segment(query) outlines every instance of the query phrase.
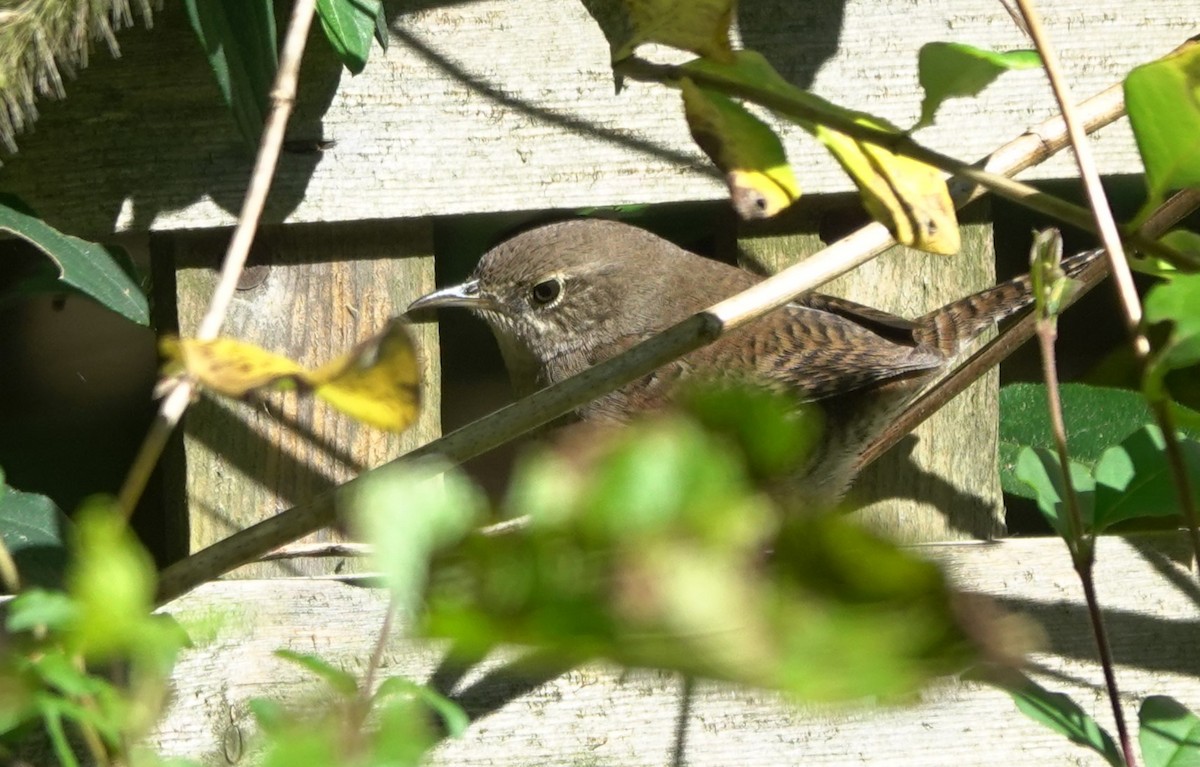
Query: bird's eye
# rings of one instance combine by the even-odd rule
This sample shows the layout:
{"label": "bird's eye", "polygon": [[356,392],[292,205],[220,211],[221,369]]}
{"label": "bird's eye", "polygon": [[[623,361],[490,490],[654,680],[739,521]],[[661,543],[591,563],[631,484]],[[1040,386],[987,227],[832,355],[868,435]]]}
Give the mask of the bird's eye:
{"label": "bird's eye", "polygon": [[556,279],[548,279],[537,284],[532,288],[531,295],[534,303],[541,305],[546,305],[552,303],[559,295],[561,291],[561,283]]}

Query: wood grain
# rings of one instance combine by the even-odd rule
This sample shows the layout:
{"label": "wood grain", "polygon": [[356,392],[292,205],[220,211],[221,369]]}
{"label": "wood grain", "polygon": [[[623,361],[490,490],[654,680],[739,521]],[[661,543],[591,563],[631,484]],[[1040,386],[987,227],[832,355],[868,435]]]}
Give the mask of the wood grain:
{"label": "wood grain", "polygon": [[[206,397],[194,404],[185,417],[186,507],[192,551],[324,491],[439,435],[440,426],[439,365],[436,329],[428,323],[411,327],[422,364],[422,412],[416,424],[402,435],[391,435],[358,423],[310,397],[275,392],[256,404]],[[238,292],[222,334],[249,341],[313,367],[333,358],[382,329],[390,317],[402,314],[409,301],[433,288],[431,229],[427,222],[364,225],[332,224],[277,227],[259,234],[246,276],[248,289]],[[176,262],[179,325],[184,335],[193,330],[208,302],[228,232],[173,234],[166,245]],[[347,561],[340,556],[329,561],[296,560],[252,566],[239,573],[246,576],[324,573],[340,569]],[[308,541],[337,539],[326,529]]]}
{"label": "wood grain", "polygon": [[[883,764],[919,767],[975,765],[1101,765],[1102,760],[1023,717],[1003,693],[947,679],[928,688],[911,707],[875,709],[863,705],[840,710],[790,704],[776,694],[703,681],[688,689],[674,674],[650,671],[624,672],[605,664],[521,674],[504,671],[502,657],[457,672],[443,662],[444,644],[394,638],[388,646],[382,672],[438,681],[475,717],[464,738],[437,747],[433,765],[617,764],[641,766],[812,765]],[[167,606],[186,626],[219,620],[216,635],[186,653],[173,674],[174,701],[151,742],[168,754],[201,758],[207,765],[226,765],[224,744],[235,740],[251,753],[253,728],[245,702],[263,695],[312,706],[316,684],[298,668],[271,655],[279,647],[318,654],[355,673],[361,673],[386,607],[384,593],[324,580],[288,579],[211,583]],[[1146,694],[1167,694],[1200,711],[1200,596],[1190,575],[1182,535],[1151,538],[1103,538],[1099,544],[1097,586],[1106,610],[1124,703],[1130,713]],[[1004,607],[1036,618],[1047,632],[1047,648],[1033,658],[1049,673],[1038,676],[1043,685],[1068,693],[1111,731],[1111,719],[1078,584],[1061,541],[1029,538],[990,544],[944,544],[918,548],[945,566],[961,587],[993,595]]]}
{"label": "wood grain", "polygon": [[[364,73],[353,78],[340,71],[325,42],[313,40],[302,72],[301,91],[288,138],[299,143],[283,156],[266,220],[301,222],[374,219],[723,198],[725,189],[689,138],[675,92],[657,85],[632,83],[614,96],[607,45],[580,3],[555,0],[482,0],[466,3],[388,2],[392,41],[387,54],[376,48]],[[5,190],[19,195],[52,222],[77,234],[210,227],[232,223],[253,156],[238,136],[180,6],[166,5],[150,29],[121,34],[122,58],[97,55],[59,103],[43,101],[36,133],[19,136],[20,154],[6,159]],[[1028,47],[995,0],[916,2],[909,0],[835,0],[802,3],[764,0],[742,3],[738,21],[745,44],[759,50],[788,78],[846,106],[877,112],[905,127],[919,115],[921,93],[916,80],[916,51],[925,41],[950,40],[995,48]],[[1157,0],[1152,5],[1090,0],[1060,0],[1042,9],[1077,96],[1085,97],[1121,80],[1131,67],[1169,51],[1195,32],[1194,0]],[[916,135],[930,146],[971,161],[1055,111],[1041,71],[1009,72],[978,98],[950,101],[935,126]],[[806,195],[849,191],[850,183],[823,150],[799,131],[788,129],[786,147]],[[1141,172],[1127,126],[1102,130],[1094,145],[1103,174]],[[1027,175],[1045,179],[1076,175],[1066,153]],[[337,142],[323,151],[310,148],[314,139]]]}

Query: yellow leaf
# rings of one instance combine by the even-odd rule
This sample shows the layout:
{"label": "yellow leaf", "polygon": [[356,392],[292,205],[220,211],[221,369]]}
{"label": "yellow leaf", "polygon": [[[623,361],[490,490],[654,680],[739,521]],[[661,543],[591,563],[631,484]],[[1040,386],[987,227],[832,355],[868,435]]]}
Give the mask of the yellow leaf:
{"label": "yellow leaf", "polygon": [[254,390],[272,385],[283,379],[290,380],[304,368],[286,357],[268,352],[253,344],[230,338],[220,338],[208,341],[192,339],[164,338],[160,343],[160,350],[167,359],[167,373],[187,372],[206,388],[229,397],[240,398]]}
{"label": "yellow leaf", "polygon": [[792,85],[779,75],[765,58],[753,51],[737,51],[729,64],[701,58],[683,65],[684,73],[692,71],[726,83],[735,91],[739,88],[769,98],[772,110],[810,132],[827,147],[859,187],[865,206],[870,214],[889,228],[901,243],[927,251],[946,254],[958,252],[960,240],[953,204],[941,172],[921,162],[894,153],[880,145],[855,139],[799,115],[827,115],[833,120],[853,121],[865,126],[902,136],[900,129],[885,120],[839,106]]}
{"label": "yellow leaf", "polygon": [[585,7],[597,22],[609,43],[613,61],[618,61],[631,55],[638,46],[644,43],[657,43],[689,51],[720,61],[731,61],[733,56],[728,37],[734,0],[583,0]]}
{"label": "yellow leaf", "polygon": [[393,320],[383,332],[361,343],[345,355],[301,378],[313,386],[315,395],[358,420],[381,429],[397,432],[405,430],[416,419],[420,408],[419,367],[413,343],[402,320]]}
{"label": "yellow leaf", "polygon": [[936,169],[911,158],[895,154],[878,145],[859,141],[824,126],[816,125],[812,132],[835,157],[859,188],[864,206],[874,219],[886,225],[900,243],[929,252],[947,255],[957,253],[961,244],[954,207],[941,173]]}
{"label": "yellow leaf", "polygon": [[396,432],[405,430],[418,416],[420,371],[414,346],[401,320],[393,320],[381,333],[359,344],[346,354],[312,371],[287,358],[243,341],[227,338],[204,341],[193,339],[164,338],[159,345],[166,360],[164,375],[190,374],[206,389],[229,397],[242,398],[255,391],[266,388],[296,388],[313,393],[347,415],[377,428]]}
{"label": "yellow leaf", "polygon": [[725,174],[734,207],[743,219],[767,218],[775,215],[798,199],[800,190],[786,157],[783,146],[771,128],[736,102],[719,93],[695,85],[690,79],[684,78],[681,84],[685,114],[693,137],[697,144]]}

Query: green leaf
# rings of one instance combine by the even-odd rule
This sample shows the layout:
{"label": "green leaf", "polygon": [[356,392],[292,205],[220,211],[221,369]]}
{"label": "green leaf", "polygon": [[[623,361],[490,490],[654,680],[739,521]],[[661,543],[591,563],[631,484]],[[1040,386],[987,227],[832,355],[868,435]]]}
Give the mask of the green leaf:
{"label": "green leaf", "polygon": [[1155,352],[1155,368],[1178,369],[1200,363],[1200,274],[1186,274],[1156,285],[1148,293],[1145,300],[1145,321],[1150,324],[1172,322],[1171,332],[1164,346]]}
{"label": "green leaf", "polygon": [[9,604],[6,627],[9,632],[20,632],[32,630],[36,627],[44,627],[51,631],[63,631],[77,620],[79,612],[73,601],[63,592],[40,589],[29,589],[16,596]]}
{"label": "green leaf", "polygon": [[1179,252],[1190,265],[1200,264],[1200,233],[1184,229],[1175,229],[1162,236],[1158,242]]}
{"label": "green leaf", "polygon": [[63,529],[68,523],[66,518],[53,502],[45,496],[15,490],[5,484],[3,474],[0,470],[0,538],[14,559],[23,585],[57,586],[61,584],[63,570],[66,563],[66,549],[63,539]]}
{"label": "green leaf", "polygon": [[[379,36],[379,24],[383,14],[381,0],[317,0],[317,11],[325,34],[342,62],[352,74],[362,73],[368,59],[373,38]],[[382,36],[386,41],[386,28]]]}
{"label": "green leaf", "polygon": [[[680,67],[685,75],[694,76],[708,88],[738,93],[747,101],[764,105],[808,131],[830,151],[858,186],[865,207],[874,218],[885,225],[901,243],[930,252],[948,254],[958,252],[960,239],[954,207],[941,172],[935,168],[892,151],[882,144],[904,137],[901,130],[884,119],[840,107],[811,93],[793,86],[780,76],[763,56],[753,51],[736,51],[729,63],[705,58],[691,61]],[[855,124],[887,135],[887,140],[880,143],[859,140],[824,125],[822,119]]]}
{"label": "green leaf", "polygon": [[205,52],[223,98],[232,111],[240,133],[249,147],[258,146],[269,105],[269,95],[278,65],[276,27],[272,0],[184,0],[191,24]]}
{"label": "green leaf", "polygon": [[1200,763],[1200,718],[1172,698],[1165,696],[1148,696],[1143,702],[1139,712],[1139,742],[1145,767],[1197,767]]}
{"label": "green leaf", "polygon": [[[1072,460],[1090,468],[1107,449],[1119,444],[1142,427],[1155,421],[1142,395],[1133,391],[1080,384],[1063,384],[1059,390],[1067,432],[1067,447]],[[1033,491],[1015,476],[1016,458],[1023,447],[1054,449],[1054,443],[1049,423],[1044,384],[1009,384],[1000,390],[1000,438],[999,453],[1002,485],[1005,492],[1033,499]],[[1180,406],[1173,407],[1185,419],[1200,415]],[[1196,436],[1192,431],[1184,429],[1191,436]]]}
{"label": "green leaf", "polygon": [[[1015,476],[1032,489],[1040,511],[1060,536],[1069,541],[1073,538],[1068,517],[1069,511],[1066,505],[1066,488],[1060,463],[1056,454],[1047,449],[1026,447],[1021,449],[1016,462]],[[1078,532],[1086,534],[1091,531],[1093,515],[1095,481],[1086,467],[1072,460],[1069,464],[1072,485],[1075,489],[1084,528]]]}
{"label": "green leaf", "polygon": [[[1165,442],[1158,426],[1146,426],[1103,454],[1095,466],[1096,492],[1095,524],[1097,533],[1119,522],[1135,518],[1179,515],[1180,511],[1177,491],[1165,452]],[[1189,473],[1194,501],[1200,503],[1200,443],[1186,438],[1179,442]]]}
{"label": "green leaf", "polygon": [[158,625],[150,620],[155,584],[155,569],[151,558],[128,527],[116,506],[101,499],[89,499],[76,516],[76,529],[71,566],[67,573],[68,591],[80,608],[80,621],[72,637],[73,648],[87,657],[101,660],[121,655],[147,652],[158,649]]}
{"label": "green leaf", "polygon": [[1133,69],[1124,82],[1125,102],[1130,122],[1145,166],[1148,195],[1146,209],[1156,207],[1170,191],[1200,185],[1200,143],[1195,139],[1200,133],[1200,46],[1192,45],[1181,51]]}
{"label": "green leaf", "polygon": [[111,689],[111,685],[101,678],[91,676],[72,659],[62,652],[47,652],[33,662],[33,668],[44,681],[68,696],[79,697],[95,694],[105,689]]}
{"label": "green leaf", "polygon": [[122,266],[129,259],[120,249],[89,242],[63,233],[46,224],[16,196],[0,192],[0,231],[7,231],[31,243],[49,258],[57,269],[57,289],[69,288],[92,298],[104,306],[141,325],[149,325],[149,312],[147,298]]}
{"label": "green leaf", "polygon": [[797,200],[801,192],[786,157],[782,143],[769,126],[738,103],[717,92],[698,87],[685,77],[681,84],[685,114],[693,139],[724,174],[734,208],[742,219],[749,220],[772,217]]}
{"label": "green leaf", "polygon": [[486,504],[481,492],[464,474],[441,459],[433,458],[376,471],[361,480],[351,504],[351,523],[361,539],[374,546],[373,561],[395,596],[399,611],[416,610],[425,584],[430,559],[439,550],[459,541],[478,523]]}
{"label": "green leaf", "polygon": [[1111,736],[1089,715],[1067,695],[1049,691],[1024,675],[1012,670],[980,667],[963,676],[1000,688],[1009,694],[1020,711],[1035,721],[1066,737],[1072,742],[1092,749],[1114,767],[1124,767],[1124,760]]}
{"label": "green leaf", "polygon": [[694,0],[683,4],[676,0],[583,0],[583,5],[597,22],[610,45],[611,57],[614,62],[629,57],[639,45],[646,43],[659,43],[723,61],[730,57],[729,29],[733,11],[733,0]]}
{"label": "green leaf", "polygon": [[353,697],[358,692],[358,683],[354,676],[343,670],[333,666],[317,655],[300,653],[285,649],[280,649],[275,651],[276,656],[301,666],[326,681],[334,692],[345,697]]}
{"label": "green leaf", "polygon": [[256,722],[263,732],[269,735],[277,735],[286,728],[288,721],[287,713],[281,704],[275,700],[263,698],[253,698],[248,701],[247,705]]}
{"label": "green leaf", "polygon": [[[529,527],[511,535],[467,538],[434,569],[423,630],[479,650],[500,642],[544,648],[542,656],[565,664],[601,656],[635,667],[659,667],[711,678],[769,687],[811,700],[846,700],[868,695],[891,697],[910,694],[934,674],[951,672],[986,651],[972,642],[951,605],[952,595],[937,567],[855,526],[838,515],[784,515],[749,481],[728,438],[705,433],[693,420],[661,418],[596,438],[584,431],[582,456],[562,453],[523,462],[513,485],[546,482],[546,488],[514,491],[505,510],[510,516],[525,510],[516,503],[533,498],[539,512]],[[989,626],[981,632],[1004,647],[1012,635]]]}
{"label": "green leaf", "polygon": [[1041,59],[1035,50],[1021,50],[999,52],[982,49],[960,43],[932,42],[921,47],[918,58],[918,77],[925,94],[922,104],[922,114],[914,129],[931,125],[937,110],[947,99],[958,97],[974,97],[1006,71],[1041,67]]}
{"label": "green leaf", "polygon": [[448,734],[452,737],[460,738],[470,724],[470,718],[458,704],[424,685],[419,684],[403,677],[395,676],[386,679],[382,682],[373,697],[373,703],[396,694],[412,696],[434,711],[442,718]]}

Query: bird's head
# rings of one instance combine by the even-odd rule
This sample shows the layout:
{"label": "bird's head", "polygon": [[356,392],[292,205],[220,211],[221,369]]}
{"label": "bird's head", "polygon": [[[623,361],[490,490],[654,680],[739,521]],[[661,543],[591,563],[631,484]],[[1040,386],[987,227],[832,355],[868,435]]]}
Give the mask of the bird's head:
{"label": "bird's head", "polygon": [[527,231],[487,251],[468,280],[430,293],[412,302],[407,311],[453,307],[467,307],[487,322],[497,339],[510,372],[520,389],[531,374],[543,385],[561,376],[547,376],[545,367],[555,361],[576,372],[586,366],[595,349],[602,349],[662,324],[664,283],[673,266],[662,261],[677,254],[698,259],[647,231],[613,221],[577,220],[551,224]]}

